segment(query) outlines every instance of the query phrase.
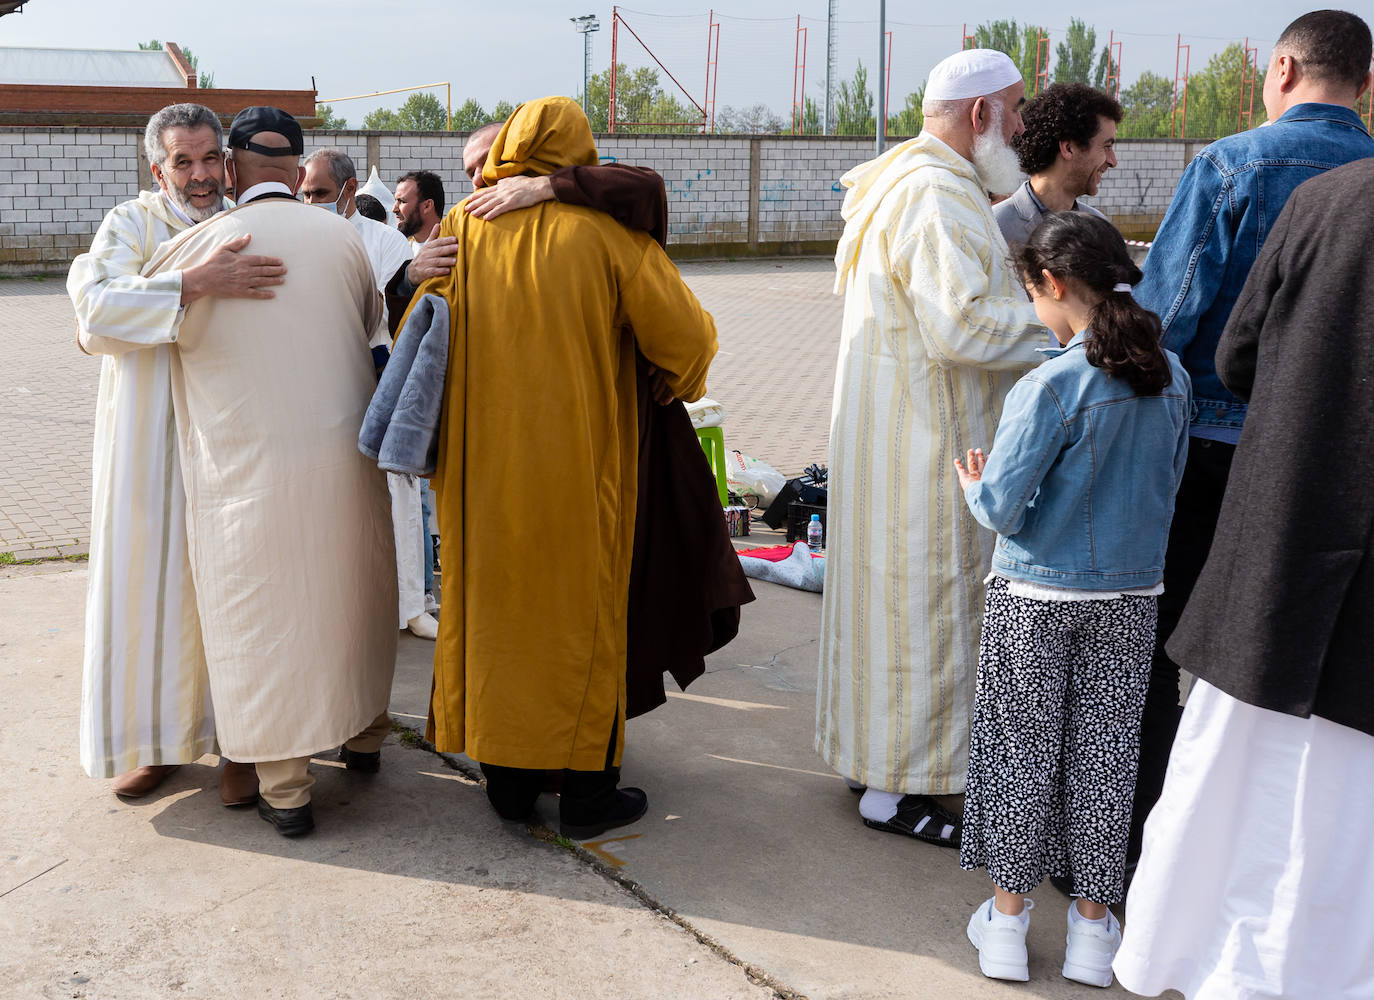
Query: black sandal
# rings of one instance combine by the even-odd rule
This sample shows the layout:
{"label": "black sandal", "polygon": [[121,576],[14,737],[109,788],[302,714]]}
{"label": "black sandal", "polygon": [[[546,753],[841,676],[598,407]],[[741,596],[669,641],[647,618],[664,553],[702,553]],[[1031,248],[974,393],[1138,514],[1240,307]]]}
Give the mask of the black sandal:
{"label": "black sandal", "polygon": [[939,846],[957,848],[961,847],[962,823],[960,818],[953,815],[932,798],[925,795],[906,794],[899,800],[896,813],[889,821],[863,820],[866,826],[878,830],[906,835]]}

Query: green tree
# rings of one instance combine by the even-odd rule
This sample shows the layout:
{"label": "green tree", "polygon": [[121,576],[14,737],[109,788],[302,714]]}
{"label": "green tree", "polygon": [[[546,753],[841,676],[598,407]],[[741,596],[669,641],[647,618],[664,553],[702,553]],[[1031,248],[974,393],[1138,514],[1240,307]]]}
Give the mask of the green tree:
{"label": "green tree", "polygon": [[362,121],[362,128],[368,130],[395,131],[400,130],[396,110],[380,108],[367,113]]}
{"label": "green tree", "polygon": [[921,108],[924,99],[925,83],[924,81],[917,90],[907,95],[902,109],[889,117],[887,130],[889,135],[900,136],[916,136],[923,128],[923,114]]}
{"label": "green tree", "polygon": [[853,77],[838,84],[835,104],[836,134],[847,135],[876,135],[873,96],[867,85],[867,71],[860,59]]}
{"label": "green tree", "polygon": [[777,134],[783,131],[784,125],[782,120],[773,110],[763,103],[758,103],[746,108],[724,107],[717,113],[715,121],[715,131],[723,133],[754,134]]}
{"label": "green tree", "polygon": [[1047,29],[1033,25],[1019,26],[1016,20],[996,20],[978,26],[975,30],[975,45],[979,48],[989,48],[1004,52],[1011,58],[1021,72],[1028,96],[1036,91],[1037,56],[1039,51],[1039,38],[1043,35],[1048,36]]}
{"label": "green tree", "polygon": [[346,119],[336,114],[330,104],[316,104],[316,117],[320,119],[320,123],[317,127],[321,129],[334,130],[343,130],[348,128]]}
{"label": "green tree", "polygon": [[480,103],[470,97],[460,106],[453,111],[450,128],[455,131],[471,132],[492,120]]}
{"label": "green tree", "polygon": [[1087,26],[1081,19],[1071,18],[1064,40],[1057,44],[1053,78],[1054,82],[1094,84],[1093,69],[1096,41],[1095,28]]}
{"label": "green tree", "polygon": [[804,97],[800,128],[801,134],[820,134],[823,130],[820,106],[811,97]]}
{"label": "green tree", "polygon": [[397,111],[397,128],[407,131],[444,131],[447,126],[448,116],[444,105],[431,92],[412,93]]}
{"label": "green tree", "polygon": [[1118,133],[1122,138],[1163,138],[1169,136],[1173,104],[1174,85],[1172,80],[1146,70],[1131,86],[1122,91],[1120,99],[1124,114]]}
{"label": "green tree", "polygon": [[[695,108],[685,105],[675,97],[664,92],[656,69],[641,66],[631,70],[623,64],[617,64],[616,132],[637,133],[698,131],[701,127],[701,112]],[[587,101],[578,101],[591,110],[588,116],[594,132],[609,132],[610,67],[588,80]]]}
{"label": "green tree", "polygon": [[[1186,134],[1191,137],[1214,139],[1236,133],[1241,106],[1243,77],[1249,74],[1245,49],[1240,43],[1233,43],[1211,58],[1204,69],[1188,77]],[[1265,71],[1256,67],[1253,96],[1254,118],[1252,124],[1257,125],[1265,118],[1262,97]],[[1250,105],[1250,86],[1247,82],[1244,88],[1246,104]]]}
{"label": "green tree", "polygon": [[[215,86],[213,73],[200,72],[198,68],[198,59],[189,48],[181,47],[182,54],[186,59],[194,73],[198,73],[198,86],[202,89],[211,89]],[[164,47],[160,40],[153,39],[146,43],[138,42],[139,50],[163,50]]]}
{"label": "green tree", "polygon": [[513,114],[516,109],[516,105],[506,100],[500,100],[494,107],[491,112],[491,120],[496,121],[505,121]]}

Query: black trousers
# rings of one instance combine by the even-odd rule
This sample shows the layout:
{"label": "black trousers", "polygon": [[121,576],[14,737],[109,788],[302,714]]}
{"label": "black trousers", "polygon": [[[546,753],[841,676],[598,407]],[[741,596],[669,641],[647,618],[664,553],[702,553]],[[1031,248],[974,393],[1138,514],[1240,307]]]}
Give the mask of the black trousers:
{"label": "black trousers", "polygon": [[[616,749],[616,734],[613,726],[606,757],[606,767],[599,771],[563,770],[559,808],[561,822],[573,825],[588,825],[603,819],[615,801],[621,769],[612,765]],[[503,819],[518,821],[528,818],[540,793],[544,790],[549,776],[546,770],[508,767],[481,762],[480,766],[486,781],[488,801]]]}
{"label": "black trousers", "polygon": [[1234,445],[1191,437],[1184,475],[1176,498],[1163,575],[1164,593],[1159,597],[1156,641],[1142,721],[1139,765],[1127,857],[1129,863],[1139,859],[1144,822],[1161,794],[1169,756],[1183,711],[1179,703],[1180,667],[1168,657],[1164,647],[1178,623],[1210,551],[1235,450]]}

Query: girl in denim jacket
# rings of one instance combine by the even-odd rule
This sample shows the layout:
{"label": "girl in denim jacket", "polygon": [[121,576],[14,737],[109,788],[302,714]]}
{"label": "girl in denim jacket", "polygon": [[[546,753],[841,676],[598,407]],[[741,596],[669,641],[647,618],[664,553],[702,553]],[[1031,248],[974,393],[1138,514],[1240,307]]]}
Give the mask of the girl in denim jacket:
{"label": "girl in denim jacket", "polygon": [[1026,981],[1029,892],[1048,875],[1073,875],[1078,901],[1069,907],[1064,976],[1093,986],[1109,986],[1121,927],[1107,905],[1121,900],[1143,704],[1149,676],[1168,527],[1186,455],[1190,386],[1177,358],[1161,348],[1159,318],[1134,303],[1129,287],[1141,278],[1116,230],[1104,219],[1068,212],[1045,217],[1015,261],[1038,314],[1061,347],[1045,349],[1048,360],[1017,383],[1007,398],[992,453],[969,450],[966,463],[955,461],[966,501],[978,522],[998,532],[980,644],[960,862],[964,869],[987,868],[996,894],[975,911],[967,929],[985,976]]}

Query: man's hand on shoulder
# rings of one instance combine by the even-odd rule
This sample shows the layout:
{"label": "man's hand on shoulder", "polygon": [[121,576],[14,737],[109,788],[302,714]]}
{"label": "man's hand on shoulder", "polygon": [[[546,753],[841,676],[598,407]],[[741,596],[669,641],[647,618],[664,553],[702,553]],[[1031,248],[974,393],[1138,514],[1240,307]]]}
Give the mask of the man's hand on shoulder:
{"label": "man's hand on shoulder", "polygon": [[456,264],[458,240],[454,237],[439,237],[440,225],[436,224],[431,231],[428,239],[419,249],[415,257],[407,268],[406,276],[411,286],[418,288],[426,279],[449,274]]}
{"label": "man's hand on shoulder", "polygon": [[515,176],[501,179],[497,184],[477,189],[465,200],[464,210],[476,218],[493,219],[510,211],[531,206],[555,198],[552,183],[548,177]]}
{"label": "man's hand on shoulder", "polygon": [[281,258],[241,254],[252,238],[247,234],[226,243],[218,249],[203,263],[183,270],[181,304],[185,306],[200,298],[208,296],[231,298],[269,299],[275,296],[270,286],[283,284],[286,271]]}

